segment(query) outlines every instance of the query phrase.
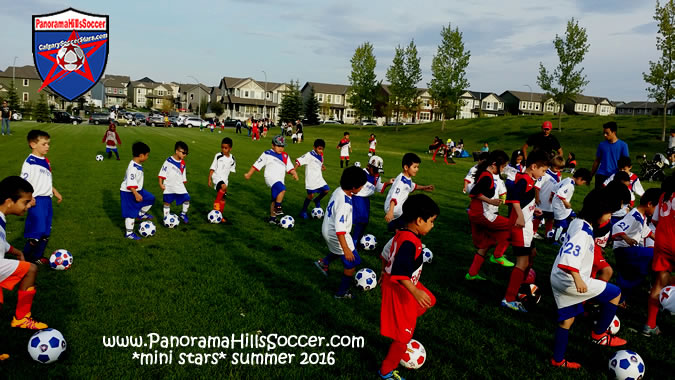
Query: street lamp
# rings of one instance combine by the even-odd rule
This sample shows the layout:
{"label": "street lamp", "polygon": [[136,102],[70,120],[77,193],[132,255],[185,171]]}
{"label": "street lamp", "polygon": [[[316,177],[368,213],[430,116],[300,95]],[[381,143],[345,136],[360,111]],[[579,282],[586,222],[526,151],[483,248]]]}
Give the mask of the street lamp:
{"label": "street lamp", "polygon": [[201,117],[201,97],[200,84],[199,80],[195,77],[191,75],[188,75],[188,77],[194,79],[196,82],[197,80],[198,99],[199,104],[198,105],[198,116]]}
{"label": "street lamp", "polygon": [[264,103],[263,116],[263,120],[265,120],[267,116],[266,111],[266,104],[267,86],[267,76],[265,71],[263,69],[262,72],[263,73],[265,77],[264,96]]}
{"label": "street lamp", "polygon": [[[531,107],[532,99],[532,89],[530,85],[526,84],[522,86],[527,86],[530,91],[530,105]],[[531,116],[531,111],[530,114]]]}

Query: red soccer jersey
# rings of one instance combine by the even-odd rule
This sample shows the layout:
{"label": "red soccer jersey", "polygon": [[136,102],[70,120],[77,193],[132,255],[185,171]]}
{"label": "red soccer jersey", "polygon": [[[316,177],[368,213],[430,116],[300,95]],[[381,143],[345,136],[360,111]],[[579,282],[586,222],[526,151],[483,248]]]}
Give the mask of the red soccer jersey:
{"label": "red soccer jersey", "polygon": [[665,194],[662,195],[659,202],[658,207],[655,211],[652,219],[656,226],[656,237],[654,249],[661,253],[675,258],[675,212],[674,208],[675,202],[675,194],[674,192],[668,200],[664,199]]}

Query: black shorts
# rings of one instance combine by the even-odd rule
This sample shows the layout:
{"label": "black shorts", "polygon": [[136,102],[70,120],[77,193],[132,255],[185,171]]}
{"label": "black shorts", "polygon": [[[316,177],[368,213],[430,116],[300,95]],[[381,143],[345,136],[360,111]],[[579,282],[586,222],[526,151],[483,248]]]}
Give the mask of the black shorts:
{"label": "black shorts", "polygon": [[530,247],[512,247],[514,256],[530,256],[532,255],[535,248],[533,240]]}

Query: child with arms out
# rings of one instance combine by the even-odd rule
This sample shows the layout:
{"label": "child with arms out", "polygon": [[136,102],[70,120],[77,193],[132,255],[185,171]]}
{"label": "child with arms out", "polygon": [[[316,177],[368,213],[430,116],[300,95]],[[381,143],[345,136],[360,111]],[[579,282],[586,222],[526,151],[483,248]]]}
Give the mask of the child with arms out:
{"label": "child with arms out", "polygon": [[388,224],[388,229],[392,231],[399,227],[397,220],[402,214],[402,207],[411,192],[416,190],[433,191],[434,185],[419,186],[411,180],[417,175],[421,161],[420,157],[413,153],[407,153],[403,156],[402,163],[403,170],[395,179],[388,193],[384,203],[385,219]]}

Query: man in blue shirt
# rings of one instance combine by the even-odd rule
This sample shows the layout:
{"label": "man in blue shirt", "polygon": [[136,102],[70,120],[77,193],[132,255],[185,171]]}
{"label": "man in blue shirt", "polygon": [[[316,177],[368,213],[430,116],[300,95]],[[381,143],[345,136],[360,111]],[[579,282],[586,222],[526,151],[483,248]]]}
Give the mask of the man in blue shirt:
{"label": "man in blue shirt", "polygon": [[627,144],[616,136],[618,125],[613,121],[603,124],[603,133],[605,140],[599,144],[596,153],[596,157],[591,170],[592,175],[595,175],[595,189],[601,188],[607,178],[618,171],[617,162],[621,156],[629,157],[629,152]]}

